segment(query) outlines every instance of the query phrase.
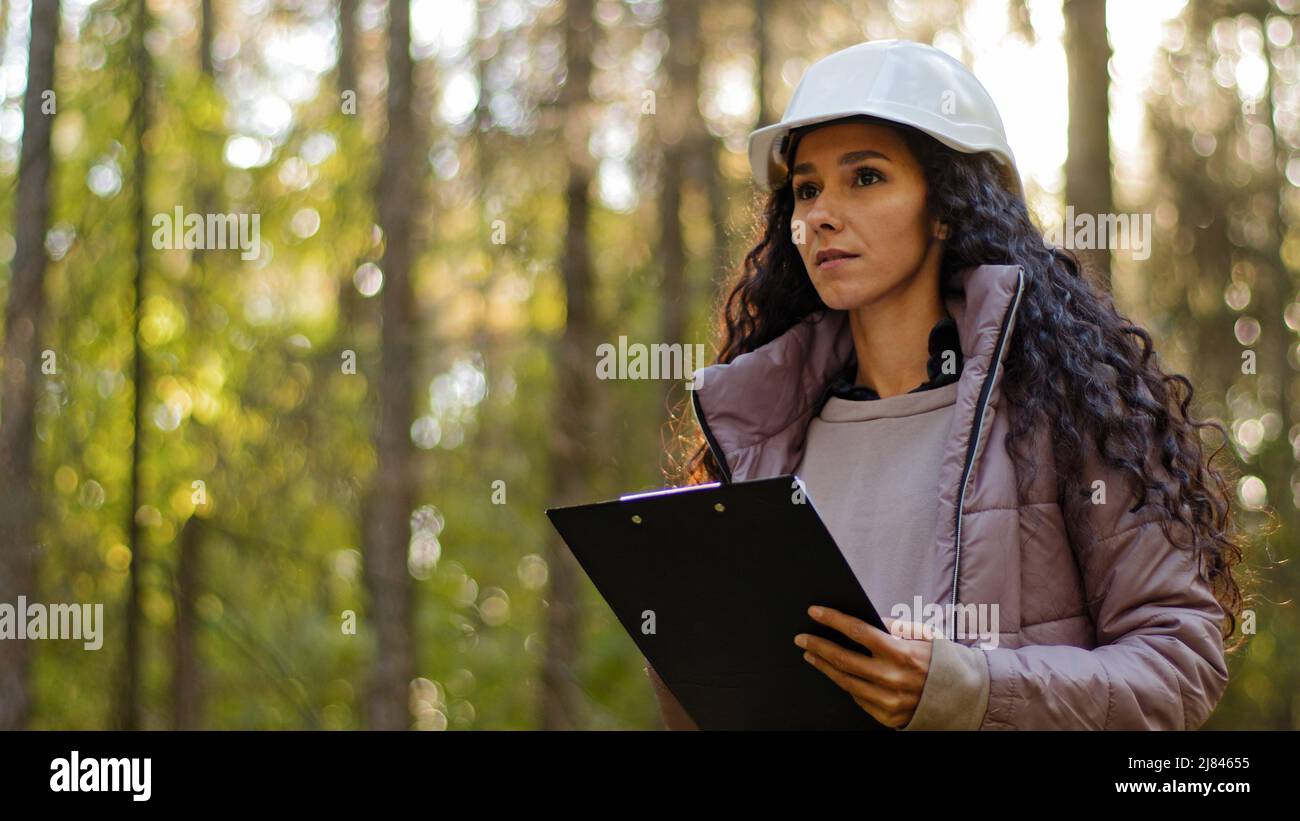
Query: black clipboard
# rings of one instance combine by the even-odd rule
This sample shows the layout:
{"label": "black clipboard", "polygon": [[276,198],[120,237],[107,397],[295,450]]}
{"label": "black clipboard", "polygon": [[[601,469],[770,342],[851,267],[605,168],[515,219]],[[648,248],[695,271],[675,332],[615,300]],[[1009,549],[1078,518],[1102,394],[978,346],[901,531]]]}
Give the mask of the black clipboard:
{"label": "black clipboard", "polygon": [[830,606],[885,630],[881,619],[795,476],[789,474],[760,480],[721,484],[715,483],[626,496],[617,500],[546,510],[548,517],[644,656],[701,729],[884,730],[852,697],[804,660],[793,639],[800,632],[822,636],[863,654],[870,652],[806,614],[812,604]]}

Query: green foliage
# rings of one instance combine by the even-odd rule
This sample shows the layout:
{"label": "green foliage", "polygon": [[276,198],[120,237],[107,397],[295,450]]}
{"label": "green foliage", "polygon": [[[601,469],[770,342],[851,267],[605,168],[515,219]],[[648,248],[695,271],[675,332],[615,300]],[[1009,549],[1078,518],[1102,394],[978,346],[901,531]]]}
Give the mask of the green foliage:
{"label": "green foliage", "polygon": [[[360,266],[379,263],[386,239],[374,224],[383,129],[383,25],[362,29],[359,111],[344,115],[329,70],[301,71],[305,94],[266,62],[265,43],[288,32],[314,32],[308,43],[326,48],[333,22],[305,17],[296,4],[242,18],[223,8],[215,78],[199,70],[197,34],[174,14],[153,24],[145,181],[134,178],[135,59],[131,1],[103,0],[64,26],[58,57],[51,223],[42,346],[57,354],[58,373],[45,377],[37,403],[37,481],[41,496],[39,591],[45,601],[103,602],[108,626],[102,651],[54,640],[35,645],[30,683],[38,728],[108,728],[116,723],[129,572],[141,581],[144,725],[162,729],[172,722],[181,534],[191,518],[199,523],[195,634],[205,728],[361,729],[376,651],[363,572],[363,500],[375,477],[376,387],[381,370],[379,301],[358,288]],[[412,380],[417,403],[414,517],[436,540],[436,561],[413,561],[415,675],[411,690],[412,726],[431,729],[536,728],[547,613],[547,554],[554,537],[542,511],[555,502],[549,474],[558,401],[555,346],[566,319],[563,273],[567,149],[550,85],[560,31],[549,13],[494,33],[494,56],[522,47],[531,59],[499,62],[527,111],[520,126],[446,124],[438,111],[464,66],[445,54],[418,60],[417,120],[428,132],[413,278],[419,320]],[[1234,183],[1247,169],[1236,146],[1259,139],[1237,112],[1237,92],[1206,82],[1206,100],[1151,102],[1165,184],[1157,199],[1174,207],[1134,307],[1189,365],[1207,410],[1229,422],[1265,416],[1294,377],[1285,363],[1258,377],[1235,373],[1234,312],[1218,297],[1234,280],[1272,289],[1271,333],[1282,333],[1280,300],[1293,302],[1297,236],[1286,219],[1270,252],[1227,230],[1285,183],[1256,176],[1246,188]],[[663,308],[653,139],[638,133],[637,200],[628,212],[596,203],[590,221],[596,335],[601,341],[657,339]],[[1298,585],[1294,564],[1273,572],[1268,601],[1257,603],[1261,633],[1233,663],[1233,683],[1210,727],[1300,727],[1300,659],[1285,650],[1300,640],[1296,608],[1280,604]],[[597,448],[587,484],[592,499],[663,485],[665,383],[620,381],[594,395]],[[579,665],[582,727],[655,728],[659,718],[633,642],[584,577]],[[260,214],[262,256],[245,262],[235,250],[146,250],[140,339],[147,380],[132,384],[134,250],[138,235],[133,199],[143,184],[148,218],[174,211]],[[718,282],[708,207],[696,190],[683,201],[690,337],[709,348]],[[1294,505],[1275,497],[1294,485],[1293,435],[1285,427],[1257,452],[1236,451],[1242,472],[1266,476],[1272,500],[1292,511],[1270,545],[1276,560],[1296,553]],[[831,4],[806,33],[805,51],[848,45],[844,4]],[[608,27],[629,50],[654,41],[645,3]],[[140,511],[130,512],[134,390],[143,391]],[[625,88],[658,87],[656,74],[612,80],[620,54],[603,54],[602,104]],[[722,174],[728,221],[748,216],[748,183]],[[722,5],[713,25],[729,53],[750,34]],[[1188,145],[1211,129],[1224,146],[1210,172]],[[1219,55],[1167,54],[1170,81],[1186,80],[1189,59]],[[10,195],[0,199],[0,251],[16,215]],[[723,256],[738,267],[746,237],[729,234]],[[142,525],[143,563],[131,556],[130,516]],[[1183,52],[1203,48],[1214,20],[1203,20]],[[7,298],[9,258],[0,260],[0,303]],[[1216,131],[1202,121],[1207,106],[1221,110]],[[504,245],[490,241],[498,218],[507,230]],[[251,144],[262,156],[248,163],[237,156]],[[0,168],[11,192],[17,163]],[[1191,295],[1211,294],[1199,313]]]}

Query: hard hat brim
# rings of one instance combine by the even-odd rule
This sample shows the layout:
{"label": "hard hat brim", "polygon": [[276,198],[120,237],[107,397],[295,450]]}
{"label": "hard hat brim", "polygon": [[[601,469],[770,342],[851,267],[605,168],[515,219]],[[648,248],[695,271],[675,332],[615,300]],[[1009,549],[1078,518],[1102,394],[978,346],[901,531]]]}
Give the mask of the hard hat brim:
{"label": "hard hat brim", "polygon": [[872,110],[857,109],[823,114],[779,123],[755,130],[749,135],[748,154],[752,175],[757,185],[764,190],[775,190],[785,184],[788,170],[780,154],[785,148],[784,141],[793,130],[811,125],[864,115],[915,128],[955,150],[965,153],[991,152],[1003,166],[1009,182],[1013,182],[1022,199],[1025,194],[1015,164],[1014,158],[1003,150],[1001,135],[988,128],[987,139],[979,139],[958,141],[942,132],[943,122],[937,122],[934,127],[927,127],[925,121],[934,115],[920,109],[905,111],[893,110],[899,106],[890,106]]}

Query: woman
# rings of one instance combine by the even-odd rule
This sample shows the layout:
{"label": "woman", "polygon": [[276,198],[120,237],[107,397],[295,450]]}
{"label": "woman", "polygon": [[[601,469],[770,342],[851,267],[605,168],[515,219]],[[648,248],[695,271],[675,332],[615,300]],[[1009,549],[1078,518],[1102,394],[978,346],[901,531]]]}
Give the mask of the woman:
{"label": "woman", "polygon": [[[792,636],[792,648],[879,722],[900,729],[1195,729],[1207,719],[1227,685],[1224,639],[1234,634],[1243,599],[1232,573],[1242,549],[1230,529],[1232,501],[1225,480],[1201,448],[1200,432],[1223,427],[1190,416],[1191,383],[1161,370],[1148,333],[1119,315],[1109,297],[1089,284],[1072,254],[1046,245],[1030,219],[1000,119],[986,91],[960,63],[928,45],[888,41],[859,44],[815,63],[803,77],[781,122],[751,135],[751,168],[768,195],[759,236],[725,305],[720,363],[698,371],[691,399],[702,437],[684,470],[687,481],[741,481],[794,472],[883,617],[890,633],[810,601],[810,616],[847,636],[861,652],[809,635]],[[690,718],[650,670],[667,726],[690,729]],[[957,615],[983,614],[979,643]]]}

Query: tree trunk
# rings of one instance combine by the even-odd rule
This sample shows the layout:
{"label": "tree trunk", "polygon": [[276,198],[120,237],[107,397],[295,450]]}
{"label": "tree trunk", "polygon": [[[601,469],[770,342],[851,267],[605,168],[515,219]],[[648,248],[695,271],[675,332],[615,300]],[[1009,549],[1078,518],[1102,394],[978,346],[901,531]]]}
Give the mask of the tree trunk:
{"label": "tree trunk", "polygon": [[[1068,69],[1068,152],[1065,171],[1065,201],[1078,214],[1108,214],[1113,212],[1110,153],[1108,92],[1110,87],[1108,65],[1111,54],[1106,28],[1106,0],[1064,0],[1065,31],[1064,38]],[[1095,271],[1096,280],[1104,289],[1110,290],[1111,258],[1109,250],[1104,246],[1094,250],[1081,250],[1077,252],[1081,260]]]}
{"label": "tree trunk", "polygon": [[[54,89],[54,57],[59,32],[60,12],[57,0],[32,3],[27,85],[23,106],[23,136],[18,176],[15,222],[16,247],[11,276],[3,342],[3,381],[0,385],[0,529],[0,602],[13,603],[19,595],[33,595],[38,551],[36,528],[40,501],[34,477],[35,400],[41,363],[38,355],[46,265],[45,238],[49,213],[50,143],[53,115],[42,112],[42,92]],[[27,722],[31,702],[27,689],[28,641],[4,641],[0,643],[0,730],[22,728]]]}
{"label": "tree trunk", "polygon": [[133,34],[135,45],[134,59],[137,78],[137,94],[133,111],[135,152],[134,165],[134,222],[135,238],[134,269],[135,273],[132,335],[133,351],[133,426],[128,515],[128,530],[131,553],[125,620],[125,649],[117,718],[119,729],[135,730],[140,728],[140,672],[142,668],[142,645],[141,572],[146,560],[143,538],[137,515],[143,494],[140,466],[143,452],[144,402],[148,377],[140,335],[145,287],[145,261],[150,240],[145,200],[148,162],[144,143],[149,124],[150,57],[144,41],[150,18],[146,0],[137,0]]}
{"label": "tree trunk", "polygon": [[340,46],[337,70],[338,89],[340,93],[347,90],[357,91],[357,15],[358,0],[339,0],[338,9]]}
{"label": "tree trunk", "polygon": [[[662,314],[660,336],[664,344],[684,344],[688,302],[686,269],[687,257],[681,214],[685,176],[690,175],[702,183],[711,163],[702,151],[708,145],[698,110],[700,55],[700,7],[690,0],[669,0],[665,8],[666,24],[669,43],[666,59],[668,75],[668,95],[662,100],[657,120],[660,143],[663,147],[659,203]],[[669,381],[667,395],[672,396],[678,383]]]}
{"label": "tree trunk", "polygon": [[[336,77],[340,109],[344,92],[351,91],[354,95],[355,115],[344,115],[347,120],[345,139],[354,145],[361,133],[359,122],[361,107],[358,85],[358,29],[357,14],[358,0],[339,0],[340,49]],[[352,282],[352,275],[357,266],[358,260],[350,258],[345,261],[347,266],[340,281],[337,301],[339,339],[348,338],[363,313],[362,299]],[[333,352],[332,363],[326,363],[336,369],[339,365],[340,349]]]}
{"label": "tree trunk", "polygon": [[377,469],[362,518],[365,537],[364,565],[370,616],[377,639],[377,656],[367,703],[369,727],[376,729],[407,729],[410,725],[409,684],[414,674],[412,591],[408,568],[409,519],[413,501],[413,461],[409,435],[414,409],[413,372],[414,298],[411,280],[412,256],[412,215],[420,210],[418,183],[420,175],[412,102],[413,68],[410,53],[410,0],[393,0],[389,5],[387,119],[388,123],[377,193],[379,222],[386,240],[381,263],[384,279],[382,294],[381,365],[376,378],[379,405],[376,436]]}
{"label": "tree trunk", "polygon": [[768,33],[769,28],[768,24],[770,15],[774,9],[773,0],[754,0],[754,36],[756,43],[756,91],[759,105],[758,110],[758,122],[760,127],[773,124],[780,113],[773,110],[770,100],[771,92],[767,82],[767,77],[772,57]]}
{"label": "tree trunk", "polygon": [[[481,354],[488,393],[491,397],[497,377],[498,337],[491,326],[493,287],[497,279],[495,272],[501,258],[498,245],[494,244],[492,223],[500,217],[499,204],[494,208],[488,193],[492,184],[493,166],[493,138],[489,107],[488,72],[491,60],[490,54],[495,54],[485,36],[483,21],[487,12],[496,10],[496,3],[491,0],[478,0],[472,46],[475,51],[475,69],[480,95],[474,113],[474,139],[475,143],[474,190],[479,192],[479,226],[481,247],[488,258],[488,265],[478,283],[482,312],[474,332],[474,350]],[[508,438],[508,433],[485,405],[478,437],[485,464],[491,464]],[[499,32],[490,35],[494,39],[501,37]]]}
{"label": "tree trunk", "polygon": [[[1296,473],[1296,461],[1290,438],[1295,417],[1293,410],[1296,382],[1290,360],[1291,350],[1298,339],[1285,320],[1286,306],[1296,298],[1295,285],[1283,254],[1283,240],[1288,230],[1283,194],[1286,186],[1285,173],[1288,151],[1278,130],[1275,92],[1278,80],[1278,58],[1271,51],[1266,38],[1264,48],[1267,71],[1260,112],[1254,115],[1255,121],[1264,124],[1272,133],[1273,156],[1268,171],[1257,175],[1261,198],[1268,202],[1267,239],[1259,250],[1261,279],[1259,293],[1261,336],[1256,345],[1260,350],[1258,366],[1275,380],[1281,437],[1259,456],[1271,504],[1283,528],[1290,532],[1297,522],[1297,512],[1292,489]],[[1253,15],[1261,31],[1267,31],[1267,14],[1257,11]]]}
{"label": "tree trunk", "polygon": [[[192,515],[182,527],[178,540],[174,595],[176,616],[174,627],[172,670],[172,728],[188,730],[202,727],[203,703],[202,670],[197,650],[199,621],[194,607],[200,594],[202,556],[201,521]],[[199,33],[199,54],[200,72],[209,88],[215,84],[212,46],[216,28],[213,0],[201,0],[201,27]],[[198,317],[196,290],[201,290],[206,280],[206,250],[194,250],[193,263],[200,276],[196,287],[187,284],[185,294],[187,315]],[[204,177],[201,158],[196,168],[195,197],[199,213],[213,213],[215,197],[208,180]],[[213,156],[206,150],[200,150],[199,158]]]}
{"label": "tree trunk", "polygon": [[[703,56],[700,6],[689,0],[671,0],[664,8],[669,46],[667,54],[668,92],[657,119],[663,151],[659,205],[662,310],[660,336],[665,344],[689,344],[686,338],[690,308],[696,294],[709,301],[717,282],[716,276],[693,282],[688,275],[688,256],[682,222],[683,191],[689,185],[699,192],[713,226],[714,245],[708,265],[721,261],[724,242],[725,203],[714,158],[714,141],[708,133],[698,107]],[[678,415],[682,401],[680,393],[690,373],[666,382],[665,407],[669,420]]]}
{"label": "tree trunk", "polygon": [[[569,174],[566,189],[567,225],[562,264],[567,314],[556,361],[557,387],[553,405],[550,449],[552,498],[561,506],[582,500],[591,468],[587,438],[593,419],[591,381],[595,351],[591,296],[592,278],[588,228],[590,183],[594,173],[593,160],[589,152],[591,59],[595,28],[591,0],[569,0],[566,17],[566,78],[562,94],[565,128],[562,143],[567,152]],[[562,541],[552,535],[546,618],[546,653],[542,670],[541,721],[543,729],[567,729],[577,726],[580,691],[575,671],[580,635],[579,575],[575,559]]]}
{"label": "tree trunk", "polygon": [[196,608],[196,601],[199,594],[199,582],[202,577],[201,556],[202,524],[199,518],[191,516],[182,527],[176,581],[176,618],[173,653],[172,699],[173,705],[172,728],[178,730],[200,729],[202,725],[202,671],[199,659],[197,641],[198,618]]}
{"label": "tree trunk", "polygon": [[[709,290],[704,296],[707,305],[712,303],[708,301],[725,287],[732,265],[732,259],[730,250],[731,234],[729,200],[726,181],[719,170],[718,153],[720,145],[710,137],[706,136],[706,142],[701,151],[702,160],[707,163],[706,180],[710,221],[713,230],[712,267]],[[697,367],[704,364],[697,362]]]}

